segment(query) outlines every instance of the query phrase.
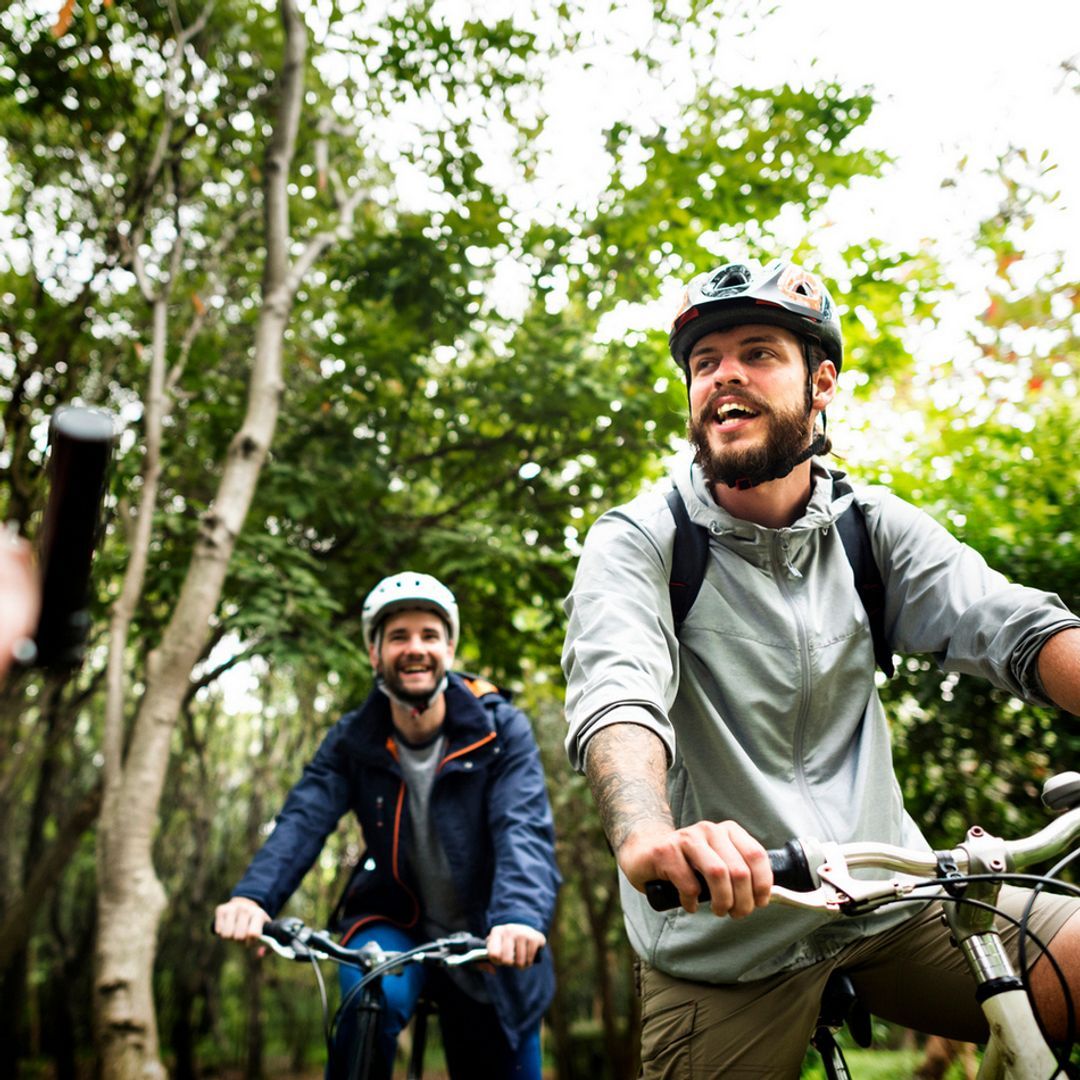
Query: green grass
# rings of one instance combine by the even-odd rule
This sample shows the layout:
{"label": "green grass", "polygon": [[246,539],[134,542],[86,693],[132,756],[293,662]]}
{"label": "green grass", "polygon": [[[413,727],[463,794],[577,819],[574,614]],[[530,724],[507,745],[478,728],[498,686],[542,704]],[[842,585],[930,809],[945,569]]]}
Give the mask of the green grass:
{"label": "green grass", "polygon": [[[877,1050],[845,1049],[844,1054],[853,1080],[910,1080],[923,1057],[921,1050],[895,1050],[881,1049]],[[802,1080],[824,1080],[825,1074],[820,1058],[814,1051],[807,1055],[801,1074]],[[955,1063],[946,1075],[946,1080],[962,1080],[964,1074],[960,1066]]]}

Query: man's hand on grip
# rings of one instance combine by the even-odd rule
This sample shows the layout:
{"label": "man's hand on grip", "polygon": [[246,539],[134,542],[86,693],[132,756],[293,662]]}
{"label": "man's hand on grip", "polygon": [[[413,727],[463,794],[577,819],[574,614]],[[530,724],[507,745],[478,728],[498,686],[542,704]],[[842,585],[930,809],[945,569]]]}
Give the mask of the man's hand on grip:
{"label": "man's hand on grip", "polygon": [[680,829],[673,829],[660,823],[640,826],[629,835],[618,851],[619,866],[635,888],[643,892],[646,882],[657,879],[668,880],[678,889],[682,906],[690,913],[697,911],[700,888],[695,869],[704,877],[711,895],[711,910],[718,916],[742,917],[768,903],[772,882],[772,872],[765,848],[734,821],[714,822],[702,821]]}

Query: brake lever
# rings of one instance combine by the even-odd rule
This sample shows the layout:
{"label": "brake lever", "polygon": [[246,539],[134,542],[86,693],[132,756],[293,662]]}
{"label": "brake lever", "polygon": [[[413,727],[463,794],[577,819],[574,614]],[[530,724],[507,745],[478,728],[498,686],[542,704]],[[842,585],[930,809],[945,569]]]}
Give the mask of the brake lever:
{"label": "brake lever", "polygon": [[277,939],[260,933],[258,940],[263,944],[269,947],[280,956],[289,960],[299,960],[306,959],[311,955],[310,950],[303,946],[292,946],[281,943]]}
{"label": "brake lever", "polygon": [[923,882],[919,878],[896,875],[883,879],[862,879],[852,876],[840,845],[833,843],[813,843],[807,852],[817,879],[822,883],[812,892],[797,892],[778,885],[773,887],[772,899],[788,906],[808,910],[854,916],[867,913],[885,904],[902,898]]}
{"label": "brake lever", "polygon": [[476,948],[464,953],[453,953],[440,958],[441,962],[446,966],[457,966],[470,963],[487,960],[489,951],[485,948]]}
{"label": "brake lever", "polygon": [[842,913],[851,916],[867,913],[881,906],[909,895],[920,882],[918,878],[909,878],[899,875],[884,879],[858,879],[851,875],[845,862],[841,860],[840,864],[835,866],[830,861],[817,867],[818,877],[839,895],[838,910]]}

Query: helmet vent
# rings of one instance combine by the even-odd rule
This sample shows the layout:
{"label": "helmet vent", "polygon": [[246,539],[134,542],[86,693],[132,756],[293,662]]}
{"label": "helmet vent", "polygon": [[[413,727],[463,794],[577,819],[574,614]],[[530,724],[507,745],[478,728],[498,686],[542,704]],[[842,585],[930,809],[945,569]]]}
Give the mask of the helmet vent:
{"label": "helmet vent", "polygon": [[731,295],[744,291],[746,286],[750,284],[753,278],[750,268],[744,264],[731,264],[720,269],[701,289],[703,295],[716,298],[723,296]]}

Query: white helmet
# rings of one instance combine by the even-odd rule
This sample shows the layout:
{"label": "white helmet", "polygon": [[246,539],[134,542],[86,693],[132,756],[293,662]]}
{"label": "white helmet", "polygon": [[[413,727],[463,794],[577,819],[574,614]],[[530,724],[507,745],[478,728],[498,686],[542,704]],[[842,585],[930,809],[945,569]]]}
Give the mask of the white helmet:
{"label": "white helmet", "polygon": [[369,648],[373,645],[379,628],[386,616],[397,610],[430,610],[439,615],[448,625],[450,644],[456,644],[460,629],[458,607],[453,593],[432,575],[408,571],[382,579],[369,593],[362,606],[362,629],[365,643]]}

